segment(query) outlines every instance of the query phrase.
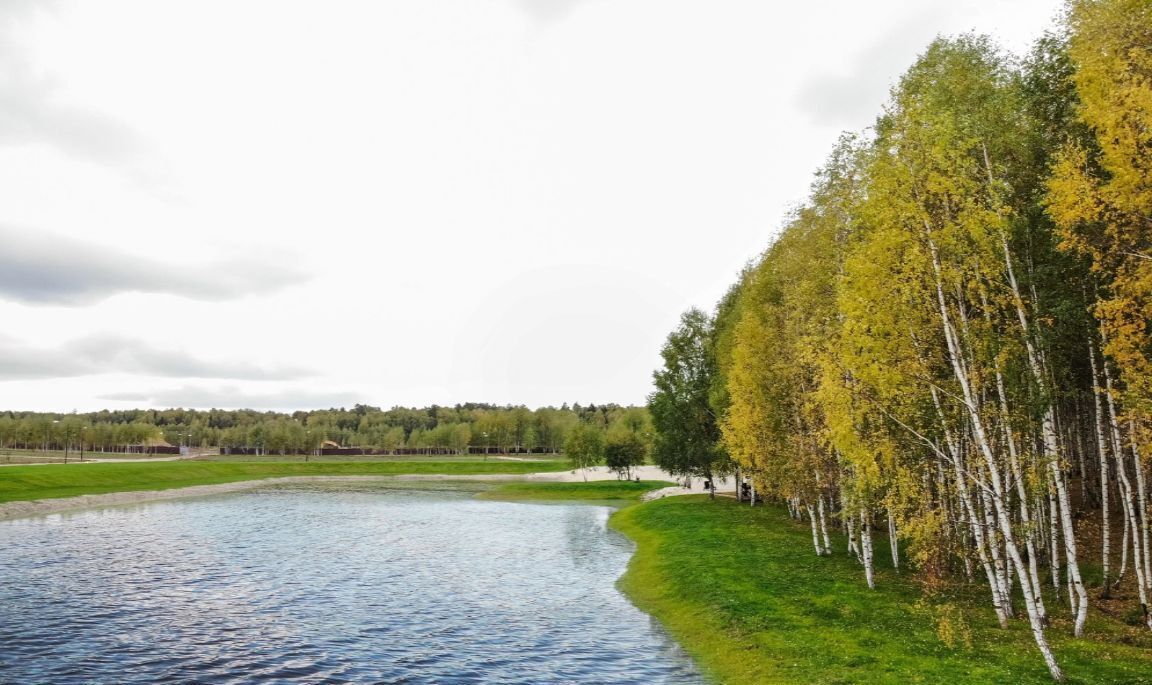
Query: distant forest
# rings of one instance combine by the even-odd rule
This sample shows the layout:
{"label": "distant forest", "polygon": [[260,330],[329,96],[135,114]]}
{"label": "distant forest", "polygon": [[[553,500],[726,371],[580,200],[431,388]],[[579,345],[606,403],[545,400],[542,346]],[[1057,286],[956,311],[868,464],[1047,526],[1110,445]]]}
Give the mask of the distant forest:
{"label": "distant forest", "polygon": [[0,411],[0,447],[11,449],[83,449],[94,451],[119,451],[162,443],[256,454],[297,454],[317,451],[323,447],[362,448],[389,453],[560,452],[574,426],[587,426],[604,433],[626,431],[647,440],[651,432],[647,408],[613,404],[546,407],[532,410],[522,406],[500,406],[483,403],[466,403],[449,407],[433,406],[422,408],[395,407],[387,410],[367,405],[288,413],[213,409],[204,411],[180,409],[104,411],[68,414]]}

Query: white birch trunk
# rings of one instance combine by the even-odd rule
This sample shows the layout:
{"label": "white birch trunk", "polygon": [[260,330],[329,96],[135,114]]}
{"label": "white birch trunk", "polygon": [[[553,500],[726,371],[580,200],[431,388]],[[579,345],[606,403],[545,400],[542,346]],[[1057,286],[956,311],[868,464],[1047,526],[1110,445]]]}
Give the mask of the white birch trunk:
{"label": "white birch trunk", "polygon": [[1127,571],[1129,536],[1130,532],[1128,523],[1129,519],[1124,513],[1124,508],[1121,504],[1121,518],[1123,522],[1122,530],[1120,567],[1113,585],[1114,588],[1118,587],[1123,579]]}
{"label": "white birch trunk", "polygon": [[[1011,589],[1012,585],[1010,571],[1006,566],[1002,552],[1000,542],[994,533],[990,533],[990,543],[989,547],[998,588],[1004,603],[1004,609],[1007,616],[1011,618],[1016,615],[1011,603]],[[992,495],[985,490],[980,490],[980,499],[982,504],[983,524],[988,531],[996,531],[998,527],[993,511]]]}
{"label": "white birch trunk", "polygon": [[875,589],[874,575],[873,554],[873,547],[870,516],[867,512],[860,511],[861,533],[861,544],[863,555],[863,562],[867,584],[870,589]]}
{"label": "white birch trunk", "polygon": [[1100,378],[1096,362],[1096,354],[1093,343],[1090,339],[1088,348],[1092,377],[1095,414],[1094,419],[1094,426],[1100,465],[1100,491],[1102,534],[1102,556],[1103,598],[1109,598],[1111,589],[1110,570],[1110,516],[1109,497],[1110,487],[1108,463],[1108,454],[1104,433]]}
{"label": "white birch trunk", "polygon": [[[1050,567],[1052,578],[1052,583],[1058,602],[1061,585],[1060,572],[1057,518],[1056,513],[1057,505],[1054,494],[1050,486],[1048,498],[1048,513],[1049,545]],[[1075,615],[1076,608],[1074,604],[1075,600],[1071,587],[1069,587],[1068,598],[1070,609]]]}
{"label": "white birch trunk", "polygon": [[824,553],[818,534],[816,515],[810,504],[806,506],[811,526],[813,542],[817,556],[823,556]]}
{"label": "white birch trunk", "polygon": [[1136,431],[1134,423],[1130,419],[1129,426],[1129,436],[1135,474],[1140,516],[1142,547],[1144,551],[1144,577],[1147,589],[1152,592],[1152,550],[1149,546],[1149,533],[1147,491],[1141,457],[1136,444]]}
{"label": "white birch trunk", "polygon": [[1152,630],[1152,617],[1149,613],[1148,602],[1148,586],[1144,571],[1145,566],[1140,529],[1136,512],[1132,485],[1128,477],[1123,458],[1123,450],[1113,392],[1110,372],[1105,359],[1103,366],[1110,430],[1116,469],[1120,489],[1121,501],[1126,518],[1127,536],[1131,544],[1132,556],[1132,566],[1137,582],[1139,600],[1145,623]]}
{"label": "white birch trunk", "polygon": [[818,501],[818,511],[820,527],[822,535],[825,554],[830,555],[832,550],[827,526],[824,499],[821,495]]}
{"label": "white birch trunk", "polygon": [[946,422],[936,388],[930,385],[930,392],[944,432],[945,445],[954,469],[954,484],[967,517],[975,545],[978,559],[984,571],[991,594],[992,604],[1001,628],[1007,628],[1011,610],[1009,600],[995,571],[989,557],[989,545],[986,539],[984,526],[979,520],[974,502],[968,487],[967,477],[964,471],[961,452]]}
{"label": "white birch trunk", "polygon": [[888,528],[890,547],[894,571],[899,572],[900,565],[897,529],[894,517],[892,515],[891,511],[888,511]]}
{"label": "white birch trunk", "polygon": [[947,346],[949,359],[955,376],[960,386],[970,421],[973,438],[986,462],[993,492],[998,526],[1004,538],[1005,549],[1017,570],[1033,635],[1052,676],[1057,681],[1064,681],[1064,675],[1056,661],[1044,634],[1044,626],[1042,618],[1038,612],[1032,586],[1027,577],[1026,567],[1016,546],[1010,517],[1003,501],[1004,488],[998,470],[998,464],[991,447],[978,404],[978,399],[973,389],[951,319],[944,293],[938,251],[930,236],[931,230],[928,226],[928,242],[936,278],[936,291],[941,322]]}
{"label": "white birch trunk", "polygon": [[1054,409],[1048,389],[1047,379],[1042,359],[1033,343],[1031,330],[1015,276],[1012,258],[1006,236],[1001,234],[1002,245],[1006,266],[1031,372],[1044,401],[1044,411],[1041,423],[1041,432],[1045,455],[1056,487],[1066,560],[1066,570],[1077,596],[1077,609],[1074,627],[1074,636],[1082,636],[1088,610],[1088,596],[1080,572],[1069,497],[1060,462],[1059,447],[1056,430]]}
{"label": "white birch trunk", "polygon": [[1018,455],[1015,436],[1011,424],[1003,375],[998,363],[994,363],[996,381],[1002,425],[1009,458],[1009,464],[1020,505],[1020,515],[1025,531],[1025,542],[1028,559],[1029,575],[1037,596],[1039,613],[1047,624],[1046,609],[1043,604],[1038,567],[1038,558],[1036,542],[1037,526],[1033,526],[1032,513],[1028,505],[1028,496]]}

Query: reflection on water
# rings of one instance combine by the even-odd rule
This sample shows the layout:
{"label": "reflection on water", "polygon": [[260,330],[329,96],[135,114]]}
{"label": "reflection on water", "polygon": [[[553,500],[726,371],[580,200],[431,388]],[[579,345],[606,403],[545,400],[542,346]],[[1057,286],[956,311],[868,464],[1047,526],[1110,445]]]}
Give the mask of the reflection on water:
{"label": "reflection on water", "polygon": [[631,553],[631,543],[605,528],[608,508],[578,505],[529,505],[473,500],[465,494],[378,490],[373,488],[291,487],[194,500],[178,500],[0,523],[0,683],[688,683],[702,682],[695,668],[652,622],[613,588]]}

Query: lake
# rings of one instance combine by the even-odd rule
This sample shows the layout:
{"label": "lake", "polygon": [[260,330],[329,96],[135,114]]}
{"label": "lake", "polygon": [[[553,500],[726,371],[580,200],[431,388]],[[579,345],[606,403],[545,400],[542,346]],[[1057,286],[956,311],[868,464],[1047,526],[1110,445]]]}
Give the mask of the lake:
{"label": "lake", "polygon": [[611,508],[576,504],[521,504],[477,500],[463,492],[391,490],[370,486],[320,485],[268,488],[214,497],[167,501],[0,522],[0,683],[491,683],[537,685],[543,683],[703,683],[698,670],[650,617],[636,609],[614,587],[634,549],[629,540],[605,527]]}

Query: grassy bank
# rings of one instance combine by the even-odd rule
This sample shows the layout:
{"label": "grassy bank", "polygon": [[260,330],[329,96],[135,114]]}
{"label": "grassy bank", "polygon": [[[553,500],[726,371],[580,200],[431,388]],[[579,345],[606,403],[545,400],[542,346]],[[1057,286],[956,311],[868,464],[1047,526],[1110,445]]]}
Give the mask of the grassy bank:
{"label": "grassy bank", "polygon": [[638,501],[645,492],[673,485],[663,481],[627,481],[607,480],[603,481],[564,483],[506,483],[477,495],[483,499],[510,501],[568,501],[587,500],[602,501],[607,500]]}
{"label": "grassy bank", "polygon": [[463,475],[515,474],[565,470],[571,467],[564,461],[532,462],[497,461],[395,461],[391,462],[250,463],[240,462],[172,462],[84,464],[0,467],[0,502],[67,497],[80,495],[143,490],[156,490],[287,476],[312,476],[438,474]]}
{"label": "grassy bank", "polygon": [[[833,557],[815,557],[808,527],[792,522],[782,510],[771,507],[753,509],[730,500],[711,502],[697,496],[668,498],[619,511],[611,523],[636,541],[639,547],[620,586],[641,608],[657,617],[718,684],[799,683],[1052,683],[1023,620],[1016,620],[1008,630],[1000,630],[980,588],[956,588],[948,599],[925,600],[920,586],[910,578],[881,569],[876,590],[867,590],[859,564],[845,556],[843,539],[835,541]],[[1152,638],[1141,629],[1094,617],[1088,627],[1091,637],[1079,641],[1067,637],[1068,627],[1058,622],[1049,633],[1059,660],[1072,683],[1152,683]]]}

